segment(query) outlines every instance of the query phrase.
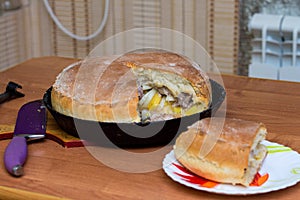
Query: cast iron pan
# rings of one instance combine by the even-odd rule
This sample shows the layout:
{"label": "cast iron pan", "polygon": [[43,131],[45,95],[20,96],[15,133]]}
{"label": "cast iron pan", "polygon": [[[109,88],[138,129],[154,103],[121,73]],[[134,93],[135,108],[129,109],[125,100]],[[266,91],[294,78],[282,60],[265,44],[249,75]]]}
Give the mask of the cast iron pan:
{"label": "cast iron pan", "polygon": [[134,148],[140,147],[159,146],[173,143],[178,135],[179,134],[187,129],[187,127],[200,119],[212,116],[215,113],[222,103],[225,97],[226,93],[223,87],[215,81],[210,80],[212,88],[212,102],[210,108],[200,113],[189,116],[163,121],[150,122],[146,124],[138,123],[120,123],[102,122],[83,120],[64,115],[52,109],[51,98],[51,93],[52,87],[48,89],[44,95],[43,100],[46,106],[60,127],[69,134],[80,138],[90,144],[111,147],[118,147],[123,148],[127,147]]}

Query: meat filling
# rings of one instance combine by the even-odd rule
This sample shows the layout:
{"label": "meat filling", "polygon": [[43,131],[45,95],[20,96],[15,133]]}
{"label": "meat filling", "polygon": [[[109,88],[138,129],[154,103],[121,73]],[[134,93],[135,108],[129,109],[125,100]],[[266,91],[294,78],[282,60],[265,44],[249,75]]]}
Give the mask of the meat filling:
{"label": "meat filling", "polygon": [[193,105],[192,95],[187,93],[182,92],[182,93],[179,94],[177,98],[177,101],[178,105],[185,109],[191,107],[192,103]]}
{"label": "meat filling", "polygon": [[246,180],[249,184],[252,182],[255,175],[258,171],[262,162],[262,161],[265,157],[267,153],[267,150],[265,146],[260,143],[265,137],[267,133],[266,129],[261,129],[257,135],[257,136],[255,139],[251,148],[251,151],[249,156],[248,167],[245,172],[245,176],[244,174]]}
{"label": "meat filling", "polygon": [[193,100],[193,96],[194,95],[182,92],[176,97],[173,96],[169,89],[165,87],[153,88],[149,88],[148,86],[144,87],[140,85],[138,90],[140,99],[139,103],[139,107],[142,121],[144,122],[170,119],[175,117],[179,117],[185,115],[194,114],[193,111],[197,111],[197,107]]}
{"label": "meat filling", "polygon": [[137,81],[139,100],[138,108],[142,122],[153,121],[157,121],[171,119],[194,114],[207,109],[207,106],[200,102],[197,98],[196,92],[190,83],[185,79],[175,74],[153,70],[150,70],[142,68],[132,68],[134,73],[137,77]]}

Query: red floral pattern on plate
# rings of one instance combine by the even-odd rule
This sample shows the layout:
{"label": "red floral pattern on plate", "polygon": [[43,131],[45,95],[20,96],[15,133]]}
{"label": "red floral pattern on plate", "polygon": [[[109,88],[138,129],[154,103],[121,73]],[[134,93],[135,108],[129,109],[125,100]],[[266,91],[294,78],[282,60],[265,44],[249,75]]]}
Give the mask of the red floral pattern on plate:
{"label": "red floral pattern on plate", "polygon": [[[218,182],[212,181],[196,175],[194,174],[184,167],[175,163],[172,163],[174,166],[182,172],[186,173],[184,174],[183,174],[176,172],[172,172],[175,174],[181,177],[181,179],[193,184],[198,184],[198,185],[203,187],[212,188],[219,184]],[[263,175],[261,175],[258,173],[257,173],[253,181],[250,185],[251,186],[260,186],[264,184],[268,179],[269,178],[269,174],[267,173]],[[188,175],[185,175],[186,174]]]}

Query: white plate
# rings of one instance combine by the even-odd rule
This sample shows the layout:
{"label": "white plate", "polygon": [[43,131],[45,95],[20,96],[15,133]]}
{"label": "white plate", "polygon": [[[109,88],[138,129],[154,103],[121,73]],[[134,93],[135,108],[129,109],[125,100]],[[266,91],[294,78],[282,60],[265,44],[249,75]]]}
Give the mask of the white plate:
{"label": "white plate", "polygon": [[290,148],[279,144],[267,141],[263,141],[263,144],[267,146],[268,154],[259,172],[261,175],[268,174],[269,176],[268,180],[264,184],[260,186],[254,186],[246,187],[238,185],[223,184],[219,183],[214,187],[210,188],[201,186],[199,183],[193,183],[187,179],[182,176],[194,177],[198,176],[186,172],[175,166],[177,165],[182,166],[176,159],[173,151],[172,151],[166,155],[163,161],[163,168],[166,174],[175,181],[180,183],[186,186],[199,190],[215,193],[231,195],[244,195],[265,193],[282,189],[295,185],[300,179],[300,155],[296,152]]}

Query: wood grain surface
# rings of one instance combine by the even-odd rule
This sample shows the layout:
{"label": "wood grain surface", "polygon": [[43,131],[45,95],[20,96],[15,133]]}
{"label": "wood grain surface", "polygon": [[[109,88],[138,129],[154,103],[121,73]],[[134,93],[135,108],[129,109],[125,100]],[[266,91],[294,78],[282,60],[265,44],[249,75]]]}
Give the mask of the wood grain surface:
{"label": "wood grain surface", "polygon": [[[241,197],[212,194],[195,190],[179,184],[171,180],[159,167],[155,171],[140,173],[132,173],[120,171],[110,167],[94,158],[86,148],[82,147],[68,149],[50,140],[29,144],[29,156],[25,166],[25,175],[19,178],[12,177],[6,171],[1,160],[0,165],[0,199],[18,199],[34,199],[36,195],[46,195],[45,198],[93,199],[214,199],[240,199]],[[257,79],[228,75],[222,75],[227,95],[227,117],[232,117],[258,121],[265,123],[269,131],[267,139],[290,147],[300,152],[300,83],[295,83]],[[23,85],[22,91],[27,96],[0,104],[0,124],[15,124],[18,109],[25,103],[32,100],[41,99],[44,93],[53,83],[58,73],[65,67],[76,60],[57,57],[43,57],[29,60],[5,71],[0,73],[0,90],[4,91],[8,81],[13,81]],[[258,195],[242,197],[243,199],[293,199],[300,195],[300,184],[280,191]],[[159,147],[129,150],[129,152],[145,153],[157,150]],[[1,140],[0,145],[0,157],[2,157],[9,140]],[[154,165],[160,166],[164,155],[153,157]],[[124,165],[132,161],[125,158]],[[169,146],[168,151],[173,147]]]}

